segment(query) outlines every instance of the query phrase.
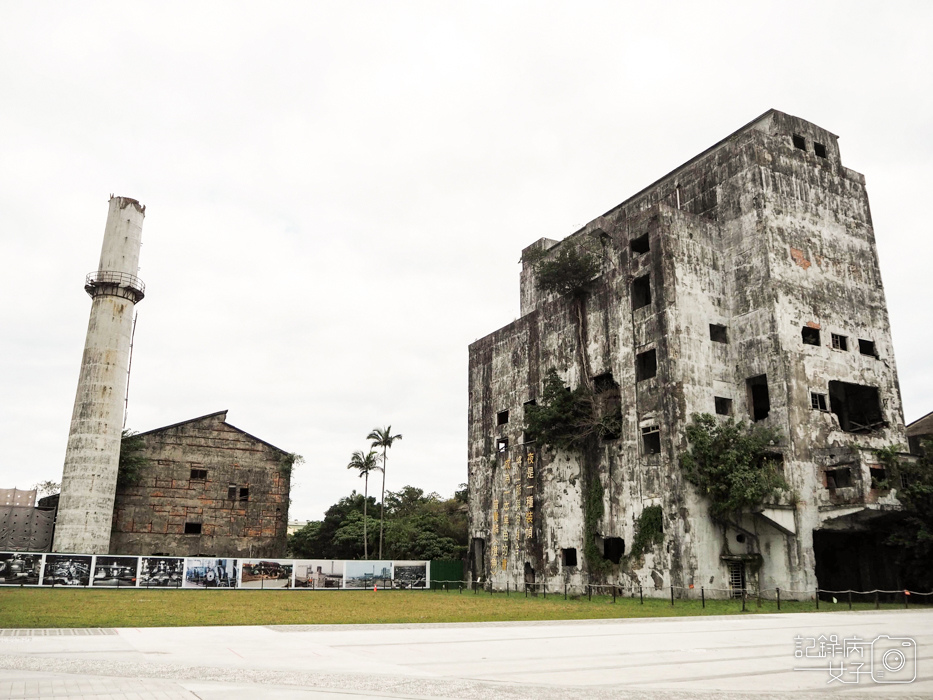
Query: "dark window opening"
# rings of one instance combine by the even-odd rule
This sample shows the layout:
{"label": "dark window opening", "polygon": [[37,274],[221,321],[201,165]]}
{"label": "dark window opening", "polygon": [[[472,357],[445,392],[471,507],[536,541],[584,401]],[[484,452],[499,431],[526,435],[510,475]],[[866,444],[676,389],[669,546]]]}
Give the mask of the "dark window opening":
{"label": "dark window opening", "polygon": [[913,482],[909,475],[901,472],[900,477],[900,483],[902,489],[907,489]]}
{"label": "dark window opening", "polygon": [[509,410],[505,410],[497,413],[497,425],[503,425],[509,422]]}
{"label": "dark window opening", "polygon": [[863,339],[858,339],[859,347],[859,352],[863,355],[865,355],[873,357],[877,357],[877,353],[874,341]]}
{"label": "dark window opening", "polygon": [[565,567],[577,567],[577,550],[574,548],[565,548],[561,550],[561,564]]}
{"label": "dark window opening", "polygon": [[884,425],[878,388],[837,381],[829,381],[830,410],[837,416],[842,431],[857,433],[865,433],[872,432]]}
{"label": "dark window opening", "polygon": [[811,392],[810,396],[811,400],[811,408],[815,410],[826,411],[828,410],[827,397],[825,394]]}
{"label": "dark window opening", "polygon": [[729,565],[729,582],[733,597],[738,598],[742,596],[746,586],[745,567],[744,562],[731,562]]}
{"label": "dark window opening", "polygon": [[652,300],[650,282],[650,275],[644,275],[632,281],[632,299],[633,309],[638,309],[650,305]]}
{"label": "dark window opening", "polygon": [[752,418],[755,422],[766,419],[770,412],[770,401],[767,380],[767,375],[760,375],[746,380],[749,402],[750,411],[749,412]]}
{"label": "dark window opening", "polygon": [[842,335],[835,334],[831,334],[832,346],[833,348],[838,350],[847,351],[847,337]]}
{"label": "dark window opening", "polygon": [[525,402],[524,402],[523,406],[527,407],[530,406],[536,406],[537,404],[535,399],[531,399]]}
{"label": "dark window opening", "polygon": [[632,240],[630,244],[632,252],[636,254],[643,254],[649,252],[650,248],[649,239],[649,234],[647,232],[641,236]]}
{"label": "dark window opening", "polygon": [[247,502],[249,499],[249,487],[241,487],[239,490],[239,502]]}
{"label": "dark window opening", "polygon": [[642,435],[644,451],[644,454],[659,454],[661,450],[661,446],[659,426],[650,426],[642,428]]}
{"label": "dark window opening", "polygon": [[726,325],[710,324],[709,326],[710,338],[713,342],[728,343],[728,335]]}
{"label": "dark window opening", "polygon": [[202,534],[202,524],[198,523],[186,522],[184,528],[184,534]]}
{"label": "dark window opening", "polygon": [[886,470],[882,467],[870,467],[871,489],[884,489],[888,488],[886,477]]}
{"label": "dark window opening", "polygon": [[496,444],[496,448],[497,452],[501,454],[507,452],[508,448],[509,442],[507,438],[498,438]]}
{"label": "dark window opening", "polygon": [[643,381],[657,376],[657,367],[656,350],[653,349],[636,355],[636,381]]}
{"label": "dark window opening", "polygon": [[826,147],[822,144],[814,141],[814,151],[817,156],[823,158],[827,158]]}
{"label": "dark window opening", "polygon": [[804,344],[818,346],[821,344],[820,337],[820,329],[814,328],[805,325],[802,329],[802,339]]}
{"label": "dark window opening", "polygon": [[806,150],[806,142],[804,137],[797,134],[793,134],[792,138],[794,147],[802,150]]}
{"label": "dark window opening", "polygon": [[201,469],[191,469],[190,476],[190,480],[206,480],[207,476],[207,470]]}
{"label": "dark window opening", "polygon": [[715,409],[716,414],[727,416],[732,415],[732,399],[723,397],[714,397]]}
{"label": "dark window opening", "polygon": [[228,492],[227,497],[230,500],[235,500],[237,493],[237,488],[235,484],[230,484],[228,488]]}
{"label": "dark window opening", "polygon": [[603,539],[603,557],[615,564],[619,564],[625,552],[625,544],[624,539],[617,537],[608,537]]}
{"label": "dark window opening", "polygon": [[618,389],[618,385],[615,381],[611,373],[607,372],[596,376],[592,378],[594,390],[597,394]]}
{"label": "dark window opening", "polygon": [[852,474],[850,466],[838,468],[828,469],[825,472],[825,480],[826,488],[830,490],[834,490],[838,488],[846,488],[852,486]]}
{"label": "dark window opening", "polygon": [[594,393],[593,401],[596,414],[602,417],[598,425],[598,430],[602,439],[608,441],[618,439],[620,435],[622,421],[620,388],[609,371],[592,378]]}

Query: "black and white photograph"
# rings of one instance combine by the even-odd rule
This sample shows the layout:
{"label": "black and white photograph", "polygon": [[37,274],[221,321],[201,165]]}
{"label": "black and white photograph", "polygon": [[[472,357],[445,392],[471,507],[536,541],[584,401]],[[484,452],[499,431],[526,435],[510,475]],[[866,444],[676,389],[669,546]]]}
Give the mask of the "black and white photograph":
{"label": "black and white photograph", "polygon": [[38,585],[40,579],[43,554],[13,553],[0,553],[0,585]]}
{"label": "black and white photograph", "polygon": [[428,561],[395,561],[393,565],[393,571],[392,588],[397,589],[422,589],[427,587],[428,583]]}
{"label": "black and white photograph", "polygon": [[184,559],[179,557],[142,557],[139,572],[139,587],[152,588],[156,587],[171,588],[181,588],[184,576]]}
{"label": "black and white photograph", "polygon": [[94,562],[94,569],[92,581],[92,586],[98,587],[135,587],[137,582],[139,558],[126,556],[108,556],[98,555]]}
{"label": "black and white photograph", "polygon": [[288,560],[246,559],[240,561],[241,575],[240,587],[255,589],[286,589],[292,587],[293,562]]}
{"label": "black and white photograph", "polygon": [[295,587],[303,589],[322,590],[326,589],[335,590],[343,587],[344,573],[344,562],[340,560],[298,560],[294,562],[295,568]]}
{"label": "black and white photograph", "polygon": [[88,586],[90,581],[90,573],[92,557],[88,555],[72,555],[46,554],[45,559],[45,565],[41,586]]}
{"label": "black and white photograph", "polygon": [[392,584],[392,561],[346,561],[345,566],[345,574],[344,589],[363,589],[376,587],[381,588],[389,588]]}
{"label": "black and white photograph", "polygon": [[235,588],[237,584],[237,560],[233,559],[201,558],[185,558],[185,577],[183,587],[188,588]]}

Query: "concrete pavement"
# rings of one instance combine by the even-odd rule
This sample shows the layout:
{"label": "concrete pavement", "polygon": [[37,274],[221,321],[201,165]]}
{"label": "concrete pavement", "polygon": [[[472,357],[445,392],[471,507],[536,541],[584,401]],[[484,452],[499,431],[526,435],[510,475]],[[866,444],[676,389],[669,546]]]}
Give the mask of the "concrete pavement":
{"label": "concrete pavement", "polygon": [[[160,628],[93,630],[0,630],[0,698],[103,698],[231,700],[237,698],[303,699],[408,698],[566,698],[571,697],[670,700],[706,696],[720,698],[827,698],[839,693],[904,698],[933,696],[933,611],[911,610],[685,618],[459,624]],[[881,653],[890,658],[888,678],[879,678]],[[910,683],[891,682],[909,679],[916,668],[916,680]],[[827,646],[835,633],[840,648]]]}

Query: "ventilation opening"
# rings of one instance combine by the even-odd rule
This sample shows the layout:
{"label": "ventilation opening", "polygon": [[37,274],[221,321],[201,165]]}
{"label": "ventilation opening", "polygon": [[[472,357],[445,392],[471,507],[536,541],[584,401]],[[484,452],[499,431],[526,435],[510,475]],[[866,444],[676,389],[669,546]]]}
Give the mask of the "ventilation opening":
{"label": "ventilation opening", "polygon": [[603,539],[603,557],[615,564],[619,564],[625,553],[625,544],[624,539],[617,537],[608,537]]}
{"label": "ventilation opening", "polygon": [[750,410],[749,412],[752,418],[755,422],[766,419],[770,412],[770,401],[767,380],[767,375],[761,375],[750,378],[746,380]]}
{"label": "ventilation opening", "polygon": [[812,328],[808,326],[804,326],[802,329],[802,340],[804,344],[818,346],[821,344],[820,339],[820,330],[816,328]]}
{"label": "ventilation opening", "polygon": [[632,252],[636,254],[644,254],[650,251],[649,234],[646,233],[641,236],[632,240],[630,244]]}
{"label": "ventilation opening", "polygon": [[847,432],[860,433],[872,432],[884,425],[878,388],[836,381],[829,381],[829,394],[831,411],[836,415],[842,430]]}
{"label": "ventilation opening", "polygon": [[831,334],[832,346],[835,349],[843,351],[847,351],[847,337],[842,335],[835,334]]}
{"label": "ventilation opening", "polygon": [[828,469],[824,471],[825,488],[832,491],[841,488],[852,487],[852,471],[850,467],[836,467],[838,468]]}
{"label": "ventilation opening", "polygon": [[811,392],[810,396],[811,400],[811,408],[815,410],[826,411],[828,410],[827,397],[825,394]]}
{"label": "ventilation opening", "polygon": [[728,343],[728,335],[726,326],[715,324],[710,324],[709,326],[710,338],[713,342]]}
{"label": "ventilation opening", "polygon": [[247,502],[249,499],[249,487],[241,487],[239,490],[239,502]]}
{"label": "ventilation opening", "polygon": [[207,476],[207,470],[201,469],[191,469],[190,476],[190,480],[206,480]]}
{"label": "ventilation opening", "polygon": [[733,408],[732,407],[733,402],[732,399],[723,397],[714,397],[715,409],[716,414],[721,415],[728,416],[732,415]]}
{"label": "ventilation opening", "polygon": [[863,355],[874,357],[877,357],[877,353],[874,341],[863,339],[858,339],[859,347],[859,352]]}
{"label": "ventilation opening", "polygon": [[632,299],[633,309],[638,309],[650,305],[652,300],[650,282],[650,275],[645,275],[635,279],[632,284]]}
{"label": "ventilation opening", "polygon": [[509,422],[509,410],[505,410],[497,413],[497,425],[501,426]]}
{"label": "ventilation opening", "polygon": [[741,598],[746,586],[745,565],[741,562],[733,562],[729,564],[729,584],[734,598]]}
{"label": "ventilation opening", "polygon": [[202,533],[202,524],[198,523],[186,522],[184,528],[184,534],[198,534],[198,535]]}
{"label": "ventilation opening", "polygon": [[229,484],[228,489],[227,498],[230,500],[235,500],[237,495],[237,488],[235,484]]}
{"label": "ventilation opening", "polygon": [[804,137],[797,134],[793,134],[792,139],[794,147],[801,150],[806,150],[806,142]]}
{"label": "ventilation opening", "polygon": [[827,157],[826,148],[823,144],[814,141],[814,151],[817,156],[825,159]]}
{"label": "ventilation opening", "polygon": [[507,452],[508,448],[509,442],[507,438],[499,438],[496,442],[496,449],[497,453],[502,454]]}
{"label": "ventilation opening", "polygon": [[886,478],[886,471],[883,467],[877,466],[879,467],[870,467],[871,489],[884,489],[888,488]]}
{"label": "ventilation opening", "polygon": [[577,550],[574,548],[565,548],[561,550],[561,563],[563,567],[577,567]]}
{"label": "ventilation opening", "polygon": [[644,452],[647,455],[660,453],[661,449],[659,426],[642,427],[642,436]]}
{"label": "ventilation opening", "polygon": [[655,377],[657,373],[657,369],[656,350],[653,349],[636,355],[636,381],[643,381]]}

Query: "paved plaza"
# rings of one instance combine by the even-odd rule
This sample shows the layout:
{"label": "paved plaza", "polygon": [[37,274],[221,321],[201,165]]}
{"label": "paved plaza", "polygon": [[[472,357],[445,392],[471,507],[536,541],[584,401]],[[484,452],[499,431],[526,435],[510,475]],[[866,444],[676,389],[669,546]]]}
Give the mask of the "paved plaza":
{"label": "paved plaza", "polygon": [[[909,610],[651,619],[406,625],[322,625],[64,630],[0,630],[0,698],[101,698],[233,700],[239,698],[259,699],[456,698],[518,699],[617,698],[656,700],[696,698],[805,698],[850,696],[933,697],[933,611]],[[878,677],[886,661],[888,678]]]}

